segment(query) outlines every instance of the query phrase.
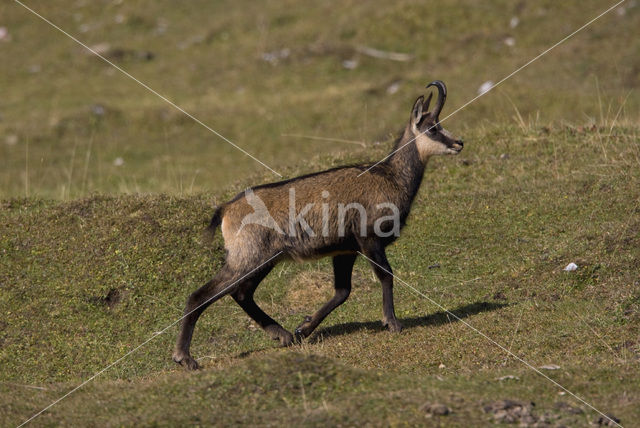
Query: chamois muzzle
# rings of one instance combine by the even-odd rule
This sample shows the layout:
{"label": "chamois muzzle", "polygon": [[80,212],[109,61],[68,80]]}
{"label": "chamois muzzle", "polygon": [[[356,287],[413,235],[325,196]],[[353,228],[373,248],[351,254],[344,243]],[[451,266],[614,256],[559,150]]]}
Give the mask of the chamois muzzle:
{"label": "chamois muzzle", "polygon": [[427,88],[434,86],[438,89],[438,97],[437,102],[432,113],[436,123],[439,124],[439,116],[442,109],[444,105],[446,98],[447,92],[445,84],[441,80],[437,80],[428,84],[426,87]]}

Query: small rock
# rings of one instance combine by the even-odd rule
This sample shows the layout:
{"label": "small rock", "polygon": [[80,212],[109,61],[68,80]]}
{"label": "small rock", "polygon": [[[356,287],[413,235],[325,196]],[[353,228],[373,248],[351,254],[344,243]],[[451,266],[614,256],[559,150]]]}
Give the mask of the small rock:
{"label": "small rock", "polygon": [[619,424],[620,423],[620,419],[610,414],[609,414],[605,416],[600,416],[599,418],[594,421],[594,424],[601,426],[615,426]]}
{"label": "small rock", "polygon": [[441,267],[442,266],[438,263],[436,263],[427,267],[429,268],[427,269],[436,269]]}
{"label": "small rock", "polygon": [[118,157],[114,159],[113,164],[114,166],[119,167],[123,165],[124,163],[124,161],[122,157]]}
{"label": "small rock", "polygon": [[358,61],[354,59],[355,60],[345,60],[342,62],[342,66],[346,69],[350,70],[355,69],[358,65]]}
{"label": "small rock", "polygon": [[401,81],[394,81],[388,86],[386,90],[387,94],[394,94],[399,90]]}
{"label": "small rock", "polygon": [[154,32],[155,35],[160,35],[165,34],[168,28],[168,23],[165,19],[161,18],[158,18]]}
{"label": "small rock", "polygon": [[289,57],[291,52],[289,48],[285,48],[270,52],[266,52],[262,54],[262,59],[267,62],[268,62],[272,65],[277,65],[279,61],[285,59]]}
{"label": "small rock", "polygon": [[510,155],[506,153],[502,153],[499,157],[499,159],[504,160],[508,160],[510,157]]}
{"label": "small rock", "polygon": [[501,291],[498,291],[491,297],[495,300],[507,300],[507,298],[505,294]]}
{"label": "small rock", "polygon": [[5,137],[5,143],[8,145],[12,146],[17,144],[18,142],[18,136],[14,134],[10,134]]}
{"label": "small rock", "polygon": [[493,88],[494,84],[495,83],[489,80],[481,84],[481,85],[478,89],[478,94],[481,95],[489,91]]}
{"label": "small rock", "polygon": [[571,262],[562,270],[567,271],[574,271],[578,269],[578,267],[575,263]]}
{"label": "small rock", "polygon": [[440,363],[438,367],[439,369],[443,369],[447,367],[442,363]]}
{"label": "small rock", "polygon": [[91,105],[90,109],[91,113],[97,116],[104,116],[106,110],[104,106],[100,104],[93,104],[95,105]]}
{"label": "small rock", "polygon": [[536,422],[538,418],[532,413],[532,410],[535,405],[534,403],[526,403],[513,400],[507,399],[492,403],[483,407],[484,412],[491,414],[495,422],[502,423],[515,423],[519,422],[521,425],[532,424]]}
{"label": "small rock", "polygon": [[0,41],[7,42],[11,41],[11,36],[7,28],[3,26],[0,26]]}
{"label": "small rock", "polygon": [[518,26],[519,24],[519,19],[517,16],[513,16],[515,17],[512,17],[509,24],[510,28],[514,28]]}
{"label": "small rock", "polygon": [[561,368],[560,366],[553,364],[547,364],[549,365],[544,365],[539,367],[539,369],[544,370],[557,370]]}
{"label": "small rock", "polygon": [[451,413],[451,409],[445,405],[441,403],[427,403],[421,406],[420,410],[428,414],[428,416],[445,416]]}
{"label": "small rock", "polygon": [[554,404],[554,407],[558,410],[560,410],[564,412],[576,415],[581,414],[585,413],[584,412],[583,410],[577,407],[572,406],[568,403],[559,401]]}
{"label": "small rock", "polygon": [[520,378],[516,376],[512,375],[507,375],[503,376],[495,379],[499,381],[512,380],[516,380],[516,381],[520,380]]}
{"label": "small rock", "polygon": [[515,44],[515,38],[511,37],[508,37],[504,39],[505,46],[506,45],[510,47],[513,47]]}
{"label": "small rock", "polygon": [[[105,42],[106,43],[99,43],[89,47],[89,50],[96,54],[103,55],[107,54],[110,50],[111,48],[110,44]],[[89,54],[91,53],[86,53]]]}

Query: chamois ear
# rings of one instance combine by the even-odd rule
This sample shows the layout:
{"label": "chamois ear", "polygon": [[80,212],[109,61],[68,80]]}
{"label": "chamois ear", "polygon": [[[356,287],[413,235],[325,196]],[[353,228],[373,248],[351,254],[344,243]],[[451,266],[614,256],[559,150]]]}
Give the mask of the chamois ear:
{"label": "chamois ear", "polygon": [[423,109],[423,104],[424,98],[425,97],[421,96],[415,101],[411,114],[411,125],[413,126],[417,126],[420,121],[422,117]]}
{"label": "chamois ear", "polygon": [[430,93],[425,101],[424,100],[423,106],[423,110],[425,113],[429,111],[429,107],[432,99],[433,93]]}

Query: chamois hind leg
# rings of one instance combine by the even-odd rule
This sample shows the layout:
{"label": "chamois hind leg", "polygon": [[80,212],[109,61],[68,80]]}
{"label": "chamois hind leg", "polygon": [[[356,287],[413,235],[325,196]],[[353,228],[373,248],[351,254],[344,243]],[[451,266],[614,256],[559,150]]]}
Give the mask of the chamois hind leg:
{"label": "chamois hind leg", "polygon": [[396,318],[394,309],[393,292],[393,280],[392,269],[387,259],[384,247],[380,242],[374,241],[361,244],[362,251],[369,261],[377,277],[380,281],[382,286],[383,302],[383,316],[382,325],[388,327],[391,332],[400,332],[403,328],[401,323]]}
{"label": "chamois hind leg", "polygon": [[307,316],[302,324],[296,328],[295,333],[297,341],[309,336],[322,321],[337,307],[346,301],[351,291],[351,280],[354,263],[358,254],[346,254],[333,257],[334,283],[335,295],[316,312],[311,317]]}
{"label": "chamois hind leg", "polygon": [[241,277],[230,268],[228,264],[225,264],[215,277],[190,295],[187,300],[181,325],[180,332],[178,336],[173,354],[173,360],[191,370],[198,369],[198,363],[191,356],[189,350],[195,324],[202,313],[208,306],[230,292],[237,286],[234,282]]}
{"label": "chamois hind leg", "polygon": [[258,285],[271,270],[273,266],[269,266],[260,270],[250,277],[244,280],[231,295],[238,304],[273,340],[279,340],[281,346],[290,346],[293,341],[293,336],[259,307],[254,299],[254,293]]}

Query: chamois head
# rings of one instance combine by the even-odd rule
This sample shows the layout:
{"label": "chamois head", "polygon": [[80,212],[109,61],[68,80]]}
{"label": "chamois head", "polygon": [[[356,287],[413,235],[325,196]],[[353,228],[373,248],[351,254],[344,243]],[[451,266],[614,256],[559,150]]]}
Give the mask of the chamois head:
{"label": "chamois head", "polygon": [[435,86],[438,91],[438,98],[433,110],[429,113],[429,107],[433,93],[430,94],[425,101],[422,95],[416,101],[412,109],[410,121],[409,125],[409,129],[415,142],[421,157],[425,159],[432,155],[457,154],[463,149],[463,141],[455,138],[446,130],[440,125],[439,116],[446,99],[446,86],[442,81],[436,80],[425,87]]}

